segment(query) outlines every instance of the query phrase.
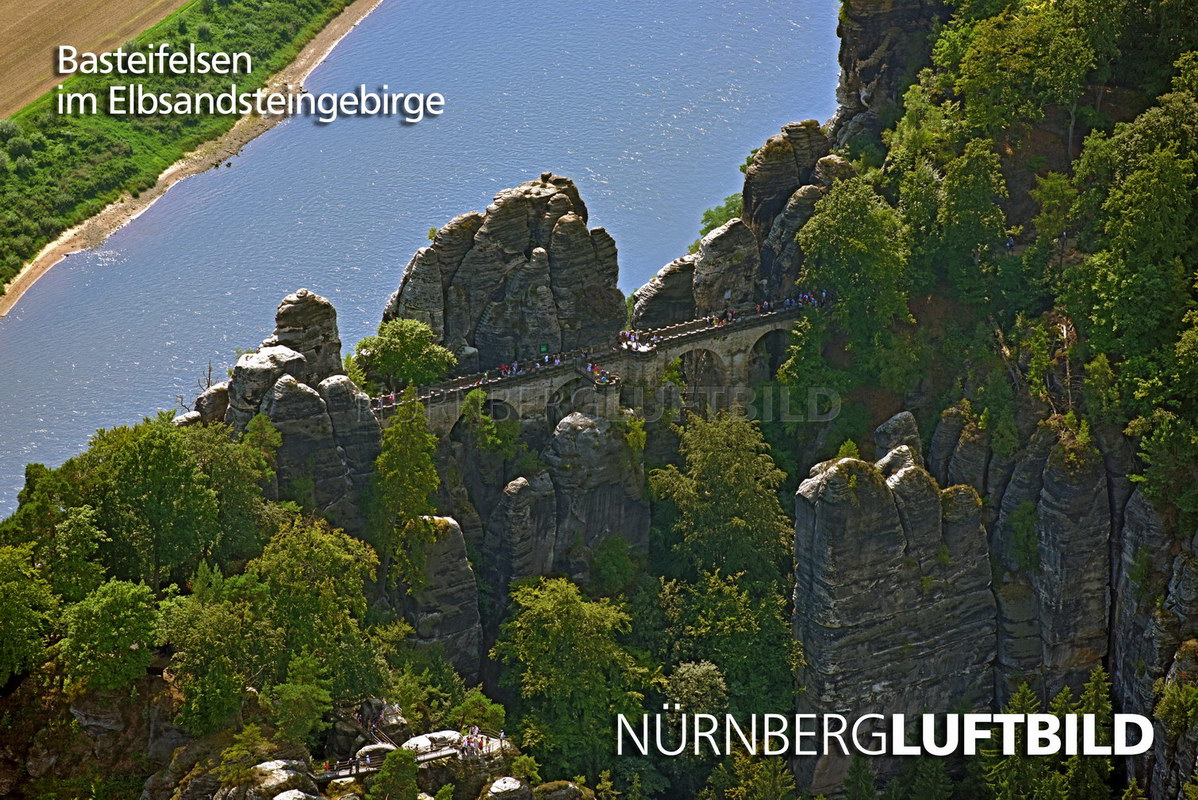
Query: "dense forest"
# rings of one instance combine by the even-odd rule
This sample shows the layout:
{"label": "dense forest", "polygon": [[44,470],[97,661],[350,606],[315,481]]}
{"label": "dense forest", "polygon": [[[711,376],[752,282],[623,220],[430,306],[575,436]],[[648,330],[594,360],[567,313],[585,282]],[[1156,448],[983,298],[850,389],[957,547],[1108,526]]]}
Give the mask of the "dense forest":
{"label": "dense forest", "polygon": [[[784,759],[745,756],[615,757],[614,715],[678,705],[717,714],[793,710],[806,655],[794,635],[793,492],[814,462],[872,452],[872,428],[914,395],[923,432],[951,407],[999,455],[1012,455],[1040,430],[1052,431],[1055,459],[1073,471],[1099,460],[1098,439],[1122,437],[1134,449],[1136,486],[1159,510],[1176,542],[1189,541],[1198,518],[1198,6],[1179,0],[957,0],[927,33],[931,63],[915,72],[881,131],[847,136],[838,152],[853,172],[831,183],[797,234],[805,285],[826,287],[838,302],[795,323],[781,368],[763,388],[803,399],[812,387],[832,388],[846,401],[834,423],[753,421],[735,409],[698,409],[686,403],[684,379],[667,424],[649,428],[632,412],[617,423],[652,500],[648,548],[636,552],[614,537],[596,550],[585,582],[557,573],[513,580],[504,599],[482,610],[496,632],[477,683],[466,681],[435,648],[412,647],[413,628],[394,599],[420,590],[429,549],[442,535],[444,456],[412,388],[449,372],[455,360],[423,322],[388,320],[346,360],[345,371],[357,386],[404,395],[381,441],[361,535],[350,535],[322,519],[310,480],[279,481],[275,459],[283,437],[262,414],[243,425],[174,425],[170,413],[96,434],[87,450],[56,469],[30,464],[17,512],[0,524],[0,677],[5,737],[70,741],[69,704],[89,695],[145,704],[147,674],[168,676],[173,723],[205,744],[192,773],[213,775],[225,797],[249,797],[254,765],[272,758],[325,762],[336,711],[376,696],[397,704],[414,733],[481,726],[507,731],[519,753],[491,770],[537,786],[537,797],[784,799],[805,796]],[[986,756],[972,760],[914,758],[897,775],[879,777],[866,758],[854,758],[839,791],[847,798],[1099,800],[1145,798],[1142,779],[1106,757]],[[8,269],[115,189],[148,180],[162,164],[124,166],[121,180],[80,189],[76,155],[108,152],[101,123],[41,116],[0,129],[9,155],[0,159],[5,207],[43,209],[3,226]],[[542,458],[476,389],[466,407],[463,438],[506,482],[541,468]],[[135,798],[154,767],[131,755],[107,770],[81,763],[21,784],[24,797]],[[1096,665],[1076,691],[1020,684],[1004,702],[1010,712],[1111,713],[1109,671]],[[1168,731],[1184,731],[1198,722],[1198,683],[1159,683],[1154,712]],[[367,800],[417,798],[417,770],[411,754],[395,749],[368,788]],[[1034,524],[1016,520],[1017,561],[1029,572],[1038,566]],[[142,135],[176,143],[193,122],[130,122]],[[744,212],[738,195],[704,215],[703,235]],[[460,776],[426,792],[472,800],[482,783]],[[1134,577],[1145,606],[1162,605],[1145,565]],[[179,21],[218,50],[213,22]],[[244,2],[193,8],[218,20]],[[284,23],[275,36],[280,49],[301,35]],[[1198,797],[1198,776],[1178,796]]]}

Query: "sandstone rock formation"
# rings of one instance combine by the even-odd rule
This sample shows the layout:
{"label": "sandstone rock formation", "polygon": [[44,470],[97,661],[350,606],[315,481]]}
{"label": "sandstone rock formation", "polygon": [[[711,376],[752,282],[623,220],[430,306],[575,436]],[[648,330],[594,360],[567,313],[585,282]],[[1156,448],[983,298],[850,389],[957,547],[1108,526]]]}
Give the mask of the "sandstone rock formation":
{"label": "sandstone rock formation", "polygon": [[759,258],[756,240],[748,226],[739,219],[734,219],[712,231],[702,239],[695,265],[693,287],[696,316],[719,312],[727,308],[742,308],[762,297],[756,282]]}
{"label": "sandstone rock formation", "polygon": [[786,125],[757,151],[745,173],[742,219],[734,219],[704,236],[697,252],[672,261],[634,293],[633,326],[641,328],[660,327],[731,308],[743,308],[763,299],[776,300],[792,292],[800,276],[802,257],[795,236],[814,212],[815,204],[834,182],[854,175],[854,167],[841,156],[828,154],[831,142],[815,120]]}
{"label": "sandstone rock formation", "polygon": [[206,768],[212,759],[219,758],[222,746],[208,739],[200,739],[176,750],[165,767],[152,775],[145,782],[141,796],[142,800],[185,800],[199,800],[213,797],[220,789],[220,780]]}
{"label": "sandstone rock formation", "polygon": [[253,769],[253,780],[246,786],[222,786],[212,796],[214,800],[290,800],[307,800],[314,797],[319,798],[320,794],[307,764],[300,760],[280,759],[257,764]]}
{"label": "sandstone rock formation", "polygon": [[572,781],[561,780],[542,784],[533,789],[533,797],[537,800],[594,800],[595,794],[589,787],[580,786]]}
{"label": "sandstone rock formation", "polygon": [[[944,411],[928,448],[928,469],[942,482],[969,484],[986,499],[997,613],[996,706],[1004,702],[1014,683],[1028,678],[1045,697],[1068,685],[1076,691],[1094,666],[1105,663],[1111,675],[1115,710],[1150,715],[1157,700],[1156,681],[1192,681],[1198,657],[1198,540],[1178,536],[1128,476],[1139,469],[1126,441],[1120,434],[1097,427],[1091,445],[1081,449],[1049,421],[1040,420],[1013,455],[998,454],[966,406]],[[1152,800],[1179,800],[1182,786],[1195,774],[1198,728],[1171,731],[1158,720],[1153,751],[1125,762],[1127,773],[1145,785]]]}
{"label": "sandstone rock formation", "polygon": [[516,579],[548,574],[553,570],[557,531],[557,502],[553,483],[546,471],[528,478],[518,476],[504,487],[503,499],[490,517],[486,532],[486,551],[493,557],[492,574],[502,586]]}
{"label": "sandstone rock formation", "polygon": [[[917,714],[927,709],[988,708],[993,696],[991,663],[995,647],[995,602],[989,586],[990,570],[979,497],[971,487],[958,486],[942,489],[907,444],[899,444],[875,464],[847,458],[817,464],[800,487],[796,499],[794,634],[804,645],[808,665],[800,670],[799,711],[816,713],[865,712]],[[799,759],[799,775],[814,793],[837,789],[843,778],[849,759],[834,754]],[[907,424],[902,418],[882,427],[879,442]],[[880,775],[894,774],[898,764],[876,760]]]}
{"label": "sandstone rock formation", "polygon": [[782,212],[787,202],[799,187],[810,182],[817,161],[829,152],[831,143],[815,120],[785,124],[780,133],[770,137],[755,154],[746,171],[743,194],[743,219],[760,242],[766,238],[775,217]]}
{"label": "sandstone rock formation", "polygon": [[541,458],[547,469],[530,477],[517,477],[506,485],[501,501],[488,517],[484,542],[484,562],[488,567],[488,578],[496,587],[506,587],[513,579],[565,572],[578,582],[588,580],[594,552],[607,538],[620,537],[634,553],[644,551],[648,543],[649,509],[644,486],[643,466],[633,455],[618,426],[609,419],[573,411],[559,422]]}
{"label": "sandstone rock formation", "polygon": [[531,787],[520,779],[508,776],[500,778],[492,783],[486,791],[485,800],[532,800],[533,794]]}
{"label": "sandstone rock formation", "polygon": [[873,436],[875,444],[875,458],[881,459],[894,450],[901,446],[906,446],[910,451],[917,464],[923,465],[922,451],[919,430],[914,416],[908,410],[895,415],[875,429]]}
{"label": "sandstone rock formation", "polygon": [[930,41],[928,33],[936,21],[944,21],[948,15],[948,4],[937,0],[896,0],[884,4],[865,0],[845,0],[841,8],[838,36],[841,40],[839,59],[841,70],[837,94],[839,108],[831,125],[837,145],[843,147],[859,135],[871,140],[880,136],[883,122],[897,111],[907,84],[930,59]]}
{"label": "sandstone rock formation", "polygon": [[603,228],[587,228],[587,210],[573,181],[545,172],[541,178],[499,193],[485,212],[460,215],[441,228],[430,245],[417,251],[405,269],[399,287],[386,306],[383,320],[406,316],[428,322],[444,345],[458,353],[462,372],[491,368],[500,363],[536,356],[542,345],[555,352],[610,341],[622,326],[625,312],[622,296],[616,286],[618,269],[615,243]]}
{"label": "sandstone rock formation", "polygon": [[760,258],[756,240],[748,226],[739,219],[734,219],[703,236],[697,253],[687,255],[668,264],[647,284],[634,293],[633,327],[652,328],[684,321],[731,308],[742,308],[765,297],[758,277]]}
{"label": "sandstone rock formation", "polygon": [[643,286],[634,292],[633,327],[646,329],[661,327],[696,317],[693,285],[696,255],[689,254],[676,259],[665,266]]}
{"label": "sandstone rock formation", "polygon": [[341,356],[341,346],[335,309],[329,301],[305,289],[300,290],[284,298],[276,311],[276,327],[273,335],[263,342],[263,347],[280,346],[287,347],[301,354],[305,360],[306,372],[296,378],[313,386],[330,376],[344,373]]}
{"label": "sandstone rock formation", "polygon": [[412,624],[416,643],[422,646],[439,648],[450,663],[470,682],[476,680],[482,655],[482,636],[478,592],[473,568],[469,562],[462,530],[453,518],[435,517],[430,520],[437,529],[436,540],[427,548],[423,585],[414,590],[406,602],[405,615]]}
{"label": "sandstone rock formation", "polygon": [[325,299],[303,288],[281,301],[276,317],[276,329],[259,350],[241,355],[226,387],[214,386],[197,399],[197,412],[211,416],[223,405],[224,420],[241,431],[257,413],[264,414],[283,437],[277,456],[277,481],[281,494],[311,504],[336,526],[361,536],[365,524],[359,498],[368,485],[381,445],[381,429],[369,406],[369,398],[343,374],[335,308]]}
{"label": "sandstone rock formation", "polygon": [[645,550],[648,540],[649,514],[644,488],[643,467],[636,461],[621,431],[614,422],[606,418],[575,412],[560,421],[543,456],[557,499],[557,520],[554,568],[582,576],[589,570],[590,556],[603,540],[615,536],[622,537],[633,551]]}

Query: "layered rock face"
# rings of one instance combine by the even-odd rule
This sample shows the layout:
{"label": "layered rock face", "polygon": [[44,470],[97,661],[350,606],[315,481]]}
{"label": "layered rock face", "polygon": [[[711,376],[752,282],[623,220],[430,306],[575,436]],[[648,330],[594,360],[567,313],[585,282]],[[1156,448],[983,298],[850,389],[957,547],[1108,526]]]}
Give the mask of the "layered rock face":
{"label": "layered rock face", "polygon": [[743,193],[743,219],[760,242],[765,239],[775,218],[780,214],[795,191],[801,186],[811,182],[812,173],[818,160],[829,153],[831,142],[815,120],[785,124],[779,134],[770,137],[754,155],[746,171]]}
{"label": "layered rock face", "polygon": [[643,465],[635,460],[617,424],[603,418],[574,411],[559,422],[541,457],[547,469],[530,477],[518,477],[508,483],[496,508],[488,514],[484,543],[484,561],[490,570],[488,577],[497,587],[505,587],[514,579],[564,572],[577,582],[588,579],[594,554],[605,540],[618,536],[636,553],[648,548],[649,508],[644,486]]}
{"label": "layered rock face", "polygon": [[636,290],[633,295],[634,307],[632,321],[633,327],[646,329],[663,327],[677,322],[697,318],[693,287],[696,255],[687,254],[667,264],[643,286]]}
{"label": "layered rock face", "polygon": [[479,610],[479,600],[474,570],[469,561],[461,528],[453,518],[436,516],[429,521],[437,527],[437,537],[426,553],[424,583],[407,597],[405,614],[415,629],[414,640],[422,646],[439,648],[447,659],[469,683],[477,679],[482,653],[482,633]]}
{"label": "layered rock face", "polygon": [[859,134],[872,139],[880,138],[883,122],[897,111],[906,87],[930,60],[929,32],[937,21],[944,21],[948,15],[948,5],[940,0],[890,0],[880,3],[869,0],[846,0],[842,3],[838,31],[841,42],[839,57],[841,70],[837,93],[839,108],[832,124],[837,146],[844,146]]}
{"label": "layered rock face", "polygon": [[1111,520],[1105,475],[1098,458],[1076,467],[1067,464],[1055,440],[1039,434],[1017,462],[1013,476],[1001,499],[999,518],[991,541],[997,564],[995,592],[999,602],[999,655],[997,667],[1001,702],[1016,684],[1031,677],[1050,697],[1065,686],[1079,687],[1107,652]]}
{"label": "layered rock face", "polygon": [[814,212],[815,205],[835,181],[854,175],[853,167],[842,157],[829,154],[831,140],[814,120],[785,125],[780,133],[770,138],[755,154],[745,174],[742,215],[705,235],[697,252],[672,261],[634,293],[633,326],[641,328],[660,327],[731,308],[743,308],[762,300],[777,300],[793,292],[801,273],[802,257],[795,236]]}
{"label": "layered rock face", "polygon": [[702,240],[696,261],[692,285],[697,316],[712,313],[731,307],[736,308],[743,307],[758,298],[757,275],[759,260],[756,240],[748,226],[739,219],[734,219],[712,231]]}
{"label": "layered rock face", "polygon": [[[1001,705],[1018,682],[1027,680],[1047,699],[1066,685],[1077,691],[1092,668],[1105,663],[1111,675],[1116,711],[1151,715],[1158,698],[1153,685],[1159,680],[1193,682],[1198,657],[1198,541],[1172,533],[1160,514],[1128,478],[1137,468],[1129,443],[1116,431],[1095,430],[1093,445],[1083,450],[1074,449],[1060,431],[1041,421],[1014,455],[999,455],[967,411],[957,406],[943,413],[928,450],[929,469],[940,482],[968,484],[986,499],[997,614],[996,705]],[[1124,764],[1155,800],[1180,800],[1183,785],[1195,774],[1198,727],[1174,731],[1158,720],[1153,750]]]}
{"label": "layered rock face", "polygon": [[[277,481],[284,495],[302,494],[335,525],[354,535],[363,535],[364,519],[358,498],[368,486],[381,445],[381,429],[369,405],[369,398],[343,374],[335,309],[329,301],[303,288],[283,299],[276,316],[276,329],[258,351],[240,356],[224,394],[224,420],[241,432],[256,414],[264,414],[283,437],[277,455]],[[219,394],[210,404],[219,408]]]}
{"label": "layered rock face", "polygon": [[[804,647],[807,664],[800,672],[799,711],[807,713],[920,713],[929,709],[988,708],[993,698],[992,662],[995,650],[995,608],[980,497],[972,488],[959,485],[942,490],[909,444],[899,443],[874,464],[847,458],[817,464],[796,495],[794,634]],[[850,760],[836,753],[798,759],[800,784],[817,793],[839,789]],[[876,758],[873,764],[883,776],[897,772],[899,764]],[[915,427],[908,413],[889,424],[896,429]],[[880,430],[879,442],[903,439]]]}
{"label": "layered rock face", "polygon": [[967,484],[988,500],[990,535],[998,613],[997,701],[1001,705],[1019,682],[1028,681],[1048,698],[1067,685],[1077,691],[1093,668],[1105,660],[1115,631],[1110,624],[1112,585],[1111,549],[1118,540],[1118,509],[1124,505],[1126,481],[1113,478],[1099,452],[1074,450],[1051,425],[1039,424],[1022,449],[1007,457],[994,452],[987,435],[961,407],[944,412],[929,448],[929,468],[940,482]]}
{"label": "layered rock face", "polygon": [[602,228],[587,228],[587,210],[572,180],[545,172],[541,178],[499,193],[484,213],[473,212],[454,218],[437,233],[431,245],[418,250],[405,269],[399,287],[386,306],[382,319],[413,318],[429,323],[443,344],[459,355],[461,371],[492,368],[498,364],[536,356],[543,344],[551,352],[610,342],[622,326],[625,312],[622,295],[617,288],[617,252],[613,238]]}

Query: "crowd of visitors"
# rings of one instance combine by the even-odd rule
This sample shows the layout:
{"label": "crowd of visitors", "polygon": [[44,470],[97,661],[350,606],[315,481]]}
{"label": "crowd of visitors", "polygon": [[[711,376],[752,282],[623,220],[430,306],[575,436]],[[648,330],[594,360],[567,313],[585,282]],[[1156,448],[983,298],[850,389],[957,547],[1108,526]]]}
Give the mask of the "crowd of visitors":
{"label": "crowd of visitors", "polygon": [[[570,362],[572,356],[564,352],[553,352],[528,360],[515,360],[482,372],[471,385],[483,386],[510,378],[532,374],[543,369],[560,366]],[[830,302],[827,290],[804,290],[778,301],[765,300],[756,304],[754,311],[757,316],[800,307],[824,307]],[[652,352],[663,340],[660,331],[651,330],[625,329],[620,332],[614,349],[623,349],[638,352]],[[589,349],[583,349],[575,358],[581,370],[598,384],[613,383],[616,377],[592,361]],[[710,326],[719,327],[734,323],[742,317],[740,312],[731,308],[721,313],[708,315],[705,319]],[[373,408],[382,408],[394,406],[397,394],[391,392],[371,400]]]}
{"label": "crowd of visitors", "polygon": [[633,351],[648,352],[655,348],[661,340],[660,335],[654,332],[643,332],[633,329],[620,331],[618,342],[620,347]]}

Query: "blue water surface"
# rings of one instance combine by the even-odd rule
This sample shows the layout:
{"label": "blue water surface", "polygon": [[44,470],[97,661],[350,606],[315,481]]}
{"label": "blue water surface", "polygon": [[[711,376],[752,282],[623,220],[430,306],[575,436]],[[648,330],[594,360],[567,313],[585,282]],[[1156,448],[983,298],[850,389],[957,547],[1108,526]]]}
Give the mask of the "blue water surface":
{"label": "blue water surface", "polygon": [[597,0],[555,3],[520,0],[480,3],[387,0],[348,35],[306,83],[311,92],[343,92],[386,84],[394,91],[441,92],[447,100],[445,114],[411,126],[385,118],[348,118],[325,126],[297,117],[260,136],[227,166],[184,181],[96,251],[72,255],[39,281],[0,323],[0,516],[14,509],[26,461],[57,465],[82,449],[95,429],[129,423],[190,397],[210,362],[219,378],[235,359],[234,350],[254,346],[271,331],[275,306],[283,295],[304,285],[335,302],[346,347],[371,332],[410,255],[426,242],[427,230],[471,209],[482,209],[496,192],[549,170],[575,178],[590,212],[590,224],[606,226],[619,246],[622,290],[632,291],[694,240],[701,212],[740,188],[744,156],[787,121],[831,116],[837,75],[836,0]]}

